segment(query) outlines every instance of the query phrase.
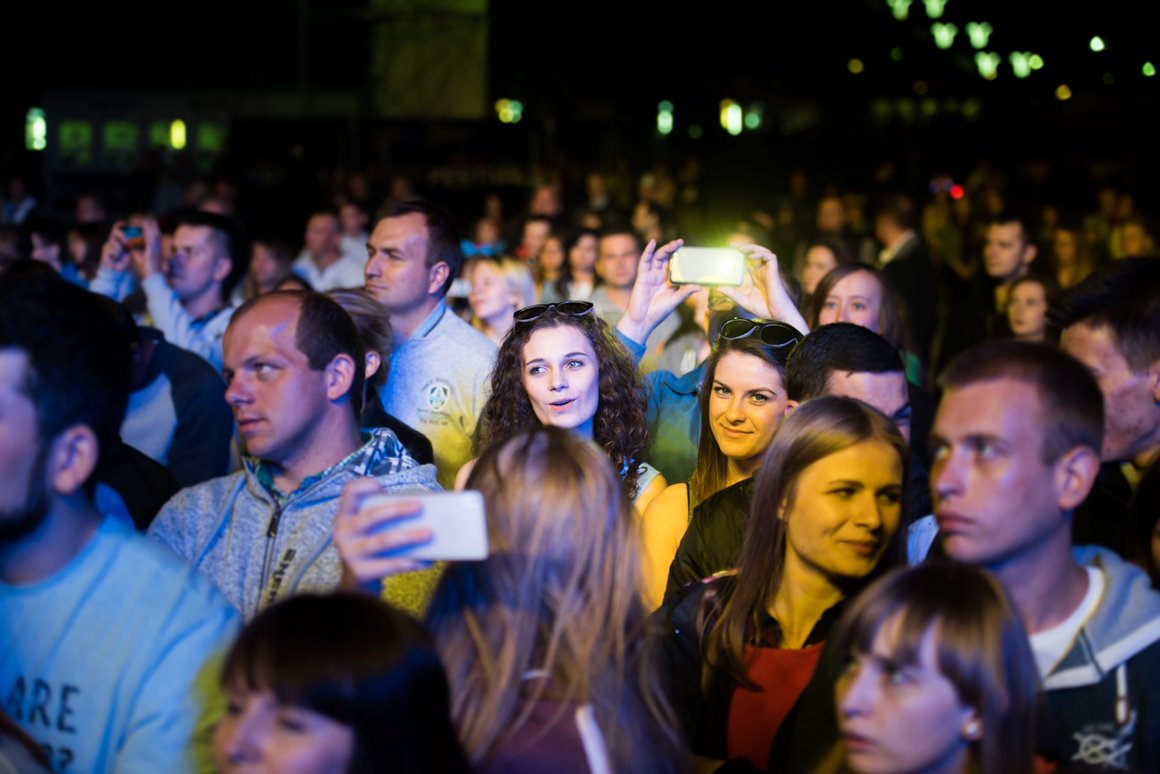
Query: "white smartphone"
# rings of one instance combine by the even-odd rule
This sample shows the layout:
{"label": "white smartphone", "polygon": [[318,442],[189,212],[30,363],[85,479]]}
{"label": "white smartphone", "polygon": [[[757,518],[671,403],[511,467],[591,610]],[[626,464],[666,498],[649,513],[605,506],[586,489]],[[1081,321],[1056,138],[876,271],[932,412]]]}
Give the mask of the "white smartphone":
{"label": "white smartphone", "polygon": [[404,501],[418,501],[423,508],[418,515],[398,522],[409,527],[420,526],[430,528],[434,538],[428,543],[394,552],[390,555],[413,558],[442,561],[482,560],[488,556],[487,527],[482,494],[474,491],[393,495],[376,495],[364,498],[359,510],[365,510],[377,503]]}
{"label": "white smartphone", "polygon": [[673,255],[669,264],[669,279],[674,284],[694,284],[710,286],[730,285],[737,286],[741,284],[746,271],[746,259],[744,254],[734,248],[681,247]]}

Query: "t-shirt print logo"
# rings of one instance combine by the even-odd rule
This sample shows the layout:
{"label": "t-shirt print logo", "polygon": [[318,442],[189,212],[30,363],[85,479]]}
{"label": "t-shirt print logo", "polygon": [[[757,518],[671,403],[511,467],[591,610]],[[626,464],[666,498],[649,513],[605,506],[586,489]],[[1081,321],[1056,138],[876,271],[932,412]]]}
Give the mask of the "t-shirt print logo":
{"label": "t-shirt print logo", "polygon": [[431,411],[441,412],[448,403],[450,391],[450,386],[443,382],[435,382],[427,387],[427,404]]}

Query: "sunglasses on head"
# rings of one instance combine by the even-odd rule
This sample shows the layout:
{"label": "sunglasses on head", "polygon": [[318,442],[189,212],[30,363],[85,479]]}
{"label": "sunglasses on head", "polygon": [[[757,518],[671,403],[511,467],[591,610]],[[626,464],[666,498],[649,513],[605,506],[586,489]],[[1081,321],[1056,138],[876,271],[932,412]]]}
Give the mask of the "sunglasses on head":
{"label": "sunglasses on head", "polygon": [[530,305],[515,311],[513,315],[515,323],[529,323],[534,321],[554,310],[557,314],[574,317],[580,317],[591,313],[594,309],[594,305],[587,301],[565,301],[560,303]]}
{"label": "sunglasses on head", "polygon": [[736,318],[728,321],[722,326],[719,335],[719,339],[736,340],[756,336],[765,344],[775,348],[790,347],[802,339],[801,333],[791,326],[777,321],[764,321]]}

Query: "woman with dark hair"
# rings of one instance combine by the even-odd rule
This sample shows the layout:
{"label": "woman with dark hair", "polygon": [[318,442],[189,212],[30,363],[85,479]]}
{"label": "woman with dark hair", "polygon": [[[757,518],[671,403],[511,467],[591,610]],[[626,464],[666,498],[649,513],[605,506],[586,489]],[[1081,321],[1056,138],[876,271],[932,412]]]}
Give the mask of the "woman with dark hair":
{"label": "woman with dark hair", "polygon": [[825,275],[837,267],[853,265],[856,258],[843,240],[829,237],[817,237],[807,244],[805,252],[805,262],[801,271],[802,290],[807,304],[814,294],[819,283]]}
{"label": "woman with dark hair", "polygon": [[561,301],[569,300],[569,286],[571,277],[566,248],[567,240],[559,230],[553,230],[546,239],[534,264],[536,299],[537,303],[557,303]]}
{"label": "woman with dark hair", "polygon": [[220,681],[228,697],[227,712],[214,731],[214,755],[219,771],[384,772],[465,772],[470,770],[450,719],[448,682],[437,652],[420,626],[406,615],[365,594],[297,595],[262,612],[241,633],[226,658]]}
{"label": "woman with dark hair", "polygon": [[811,328],[835,322],[846,322],[862,326],[880,335],[901,353],[904,360],[908,381],[917,385],[922,384],[922,364],[909,348],[910,337],[900,299],[884,275],[874,268],[859,263],[834,268],[819,282],[810,303],[808,321]]}
{"label": "woman with dark hair", "polygon": [[566,243],[568,275],[567,286],[559,290],[564,299],[586,300],[590,297],[598,281],[595,269],[599,253],[599,238],[597,232],[590,230],[580,230]]}
{"label": "woman with dark hair", "polygon": [[1060,334],[1059,326],[1052,325],[1048,317],[1048,310],[1059,302],[1059,290],[1054,279],[1047,275],[1030,274],[1016,280],[1010,287],[1005,311],[1012,338],[1020,340],[1046,342],[1058,345]]}
{"label": "woman with dark hair", "polygon": [[642,526],[646,560],[646,596],[655,608],[661,603],[671,564],[696,506],[710,496],[755,475],[789,402],[785,387],[785,364],[790,350],[803,336],[790,325],[774,321],[732,319],[725,322],[704,365],[704,375],[698,395],[701,431],[695,467],[688,482],[670,485],[654,499],[643,516]]}
{"label": "woman with dark hair", "polygon": [[[550,425],[570,429],[605,449],[639,512],[665,487],[664,477],[641,459],[647,441],[646,398],[644,385],[627,351],[588,301],[529,306],[516,311],[514,325],[500,346],[491,377],[490,396],[481,413],[480,449],[539,426]],[[461,489],[475,461],[469,462],[460,471],[455,485]]]}
{"label": "woman with dark hair", "polygon": [[764,768],[773,736],[813,674],[823,644],[842,607],[873,576],[901,560],[904,543],[898,536],[909,451],[894,423],[870,407],[853,399],[825,396],[805,402],[781,422],[764,457],[756,483],[737,570],[705,583],[691,585],[664,606],[659,614],[668,631],[665,647],[671,694],[694,753],[711,758],[745,758]]}
{"label": "woman with dark hair", "polygon": [[951,562],[930,562],[889,574],[872,585],[853,602],[834,631],[834,645],[850,659],[835,689],[837,719],[843,741],[833,757],[844,759],[844,767],[835,760],[822,769],[860,772],[955,774],[982,772],[1001,774],[1028,774],[1034,770],[1033,730],[1038,688],[1038,670],[1019,615],[999,583],[981,569]]}

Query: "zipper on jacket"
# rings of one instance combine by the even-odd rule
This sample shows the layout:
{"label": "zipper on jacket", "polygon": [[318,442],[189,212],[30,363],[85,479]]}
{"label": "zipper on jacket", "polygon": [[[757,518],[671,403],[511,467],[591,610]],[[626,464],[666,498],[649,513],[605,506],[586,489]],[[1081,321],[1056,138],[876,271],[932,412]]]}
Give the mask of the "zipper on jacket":
{"label": "zipper on jacket", "polygon": [[260,578],[261,580],[260,593],[264,595],[269,580],[268,575],[280,522],[280,518],[282,513],[282,507],[280,506],[274,510],[269,523],[266,535],[267,540],[262,565]]}

